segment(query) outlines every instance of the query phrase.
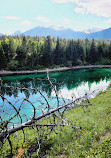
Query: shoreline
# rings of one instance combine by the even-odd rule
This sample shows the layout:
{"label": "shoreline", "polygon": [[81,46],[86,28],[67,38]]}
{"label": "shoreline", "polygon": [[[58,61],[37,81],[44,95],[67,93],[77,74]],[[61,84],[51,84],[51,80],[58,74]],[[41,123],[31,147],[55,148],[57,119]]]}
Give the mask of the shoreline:
{"label": "shoreline", "polygon": [[47,68],[42,70],[37,70],[29,71],[31,70],[27,71],[28,70],[24,71],[11,71],[1,70],[0,73],[0,77],[5,76],[21,75],[36,74],[37,74],[49,72],[54,72],[63,71],[72,70],[81,69],[96,68],[111,68],[111,65],[89,65],[87,66],[80,66],[66,67],[62,67],[51,69]]}

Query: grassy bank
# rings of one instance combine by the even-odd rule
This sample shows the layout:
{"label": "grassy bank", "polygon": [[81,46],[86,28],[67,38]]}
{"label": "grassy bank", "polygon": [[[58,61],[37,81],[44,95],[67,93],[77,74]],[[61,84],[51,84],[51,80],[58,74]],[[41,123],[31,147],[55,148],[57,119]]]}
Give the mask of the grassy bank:
{"label": "grassy bank", "polygon": [[[80,129],[76,131],[67,127],[60,127],[58,130],[56,127],[55,131],[59,134],[55,134],[53,131],[49,136],[48,134],[47,139],[43,137],[43,143],[41,139],[41,142],[40,157],[53,158],[53,157],[62,158],[94,158],[92,157],[99,158],[110,158],[111,156],[111,87],[105,92],[101,93],[96,96],[96,98],[89,100],[92,104],[92,106],[85,108],[84,109],[80,107],[75,109],[70,110],[65,113],[65,119],[71,120],[76,127],[80,127]],[[26,135],[25,141],[23,144],[23,135],[21,131],[11,137],[11,140],[13,140],[13,154],[18,156],[12,156],[15,157],[21,157],[21,155],[25,155],[27,158],[29,154],[32,157],[37,157],[36,155],[37,143],[35,139],[36,134],[34,130],[31,129],[33,128],[29,128],[25,129],[25,131]],[[0,157],[6,157],[9,153],[10,146],[9,148],[8,143],[7,141],[3,149],[2,154]],[[45,120],[44,119],[43,123],[47,121]]]}

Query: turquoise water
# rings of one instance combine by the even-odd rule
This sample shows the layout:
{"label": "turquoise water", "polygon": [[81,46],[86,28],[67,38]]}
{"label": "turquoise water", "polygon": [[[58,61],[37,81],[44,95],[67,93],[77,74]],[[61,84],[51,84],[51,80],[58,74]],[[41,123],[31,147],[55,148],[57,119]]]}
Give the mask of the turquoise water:
{"label": "turquoise water", "polygon": [[[51,73],[49,74],[51,82],[53,83],[53,87],[52,88],[48,80],[46,79],[47,75],[45,74],[26,75],[18,76],[9,76],[3,77],[1,78],[2,82],[1,89],[0,87],[1,94],[8,100],[2,100],[4,99],[0,98],[0,114],[2,121],[5,120],[10,120],[12,116],[14,116],[16,112],[14,108],[7,102],[10,101],[16,108],[16,109],[20,111],[20,116],[22,116],[22,121],[19,116],[13,117],[15,118],[11,120],[10,126],[14,124],[19,124],[27,120],[28,120],[34,116],[34,110],[33,106],[29,103],[32,102],[36,109],[35,117],[39,115],[43,112],[41,111],[46,111],[68,102],[73,98],[78,98],[76,97],[84,96],[86,92],[87,93],[92,97],[96,97],[94,96],[101,90],[106,90],[106,89],[110,83],[111,79],[111,69],[101,69],[97,68],[95,69],[91,69],[71,70],[67,70],[69,71]],[[28,90],[21,89],[21,87],[23,88],[24,87],[29,89],[32,88],[38,89],[38,91],[34,90],[35,91],[31,90],[27,91]],[[19,87],[19,89],[9,88],[6,86]],[[58,94],[58,99],[57,101],[57,99],[54,89],[55,88]],[[28,99],[30,102],[27,101],[23,99]],[[49,103],[50,107],[48,109],[48,105]],[[58,106],[58,101],[59,100],[59,104]],[[46,99],[48,103],[47,105]]]}

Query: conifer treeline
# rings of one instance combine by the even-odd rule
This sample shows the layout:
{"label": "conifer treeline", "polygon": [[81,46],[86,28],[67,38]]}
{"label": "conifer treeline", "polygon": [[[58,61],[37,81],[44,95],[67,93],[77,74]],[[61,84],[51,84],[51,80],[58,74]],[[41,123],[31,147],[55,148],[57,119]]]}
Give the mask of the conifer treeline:
{"label": "conifer treeline", "polygon": [[64,66],[89,65],[87,64],[111,64],[111,45],[110,41],[96,40],[89,40],[87,39],[83,40],[77,39],[79,40],[70,40],[57,38],[51,38],[50,36],[44,37],[33,37],[27,36],[29,37],[21,36],[12,37],[10,36],[3,36],[0,41],[0,69],[13,70],[40,69],[38,68],[47,67]]}

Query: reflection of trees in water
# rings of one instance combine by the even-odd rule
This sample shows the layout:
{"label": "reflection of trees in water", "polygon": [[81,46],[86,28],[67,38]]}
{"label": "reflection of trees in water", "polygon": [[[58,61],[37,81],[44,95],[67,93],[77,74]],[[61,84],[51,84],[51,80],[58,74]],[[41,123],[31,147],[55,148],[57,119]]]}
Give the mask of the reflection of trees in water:
{"label": "reflection of trees in water", "polygon": [[[69,90],[75,87],[78,87],[83,82],[88,82],[89,88],[89,90],[91,86],[93,82],[94,82],[98,83],[100,80],[104,80],[106,77],[106,79],[110,77],[111,76],[110,71],[105,71],[105,69],[86,69],[82,70],[73,70],[62,72],[54,73],[50,73],[50,77],[52,78],[53,77],[55,79],[51,79],[51,80],[55,86],[58,92],[61,88],[66,87],[69,89]],[[33,76],[32,78],[28,78],[21,80],[12,81],[4,80],[2,84],[0,89],[0,93],[3,95],[7,95],[10,96],[14,95],[15,98],[19,93],[24,93],[27,98],[32,94],[32,95],[38,93],[35,91],[31,91],[29,92],[25,90],[21,89],[11,89],[6,87],[5,85],[16,87],[16,86],[28,88],[34,88],[39,90],[39,91],[47,93],[48,96],[50,96],[53,89],[52,88],[48,81],[45,77],[37,78],[37,75],[31,75]]]}
{"label": "reflection of trees in water", "polygon": [[15,97],[17,97],[19,93],[24,93],[27,98],[29,98],[30,94],[37,94],[37,91],[29,91],[22,89],[10,88],[6,86],[18,87],[23,88],[23,87],[28,88],[33,88],[37,89],[42,92],[46,92],[48,95],[49,96],[50,96],[52,89],[48,81],[46,80],[40,80],[36,78],[32,78],[34,79],[29,79],[17,81],[15,82],[3,81],[2,85],[0,87],[0,92],[3,96],[6,95],[11,97],[13,95]]}

